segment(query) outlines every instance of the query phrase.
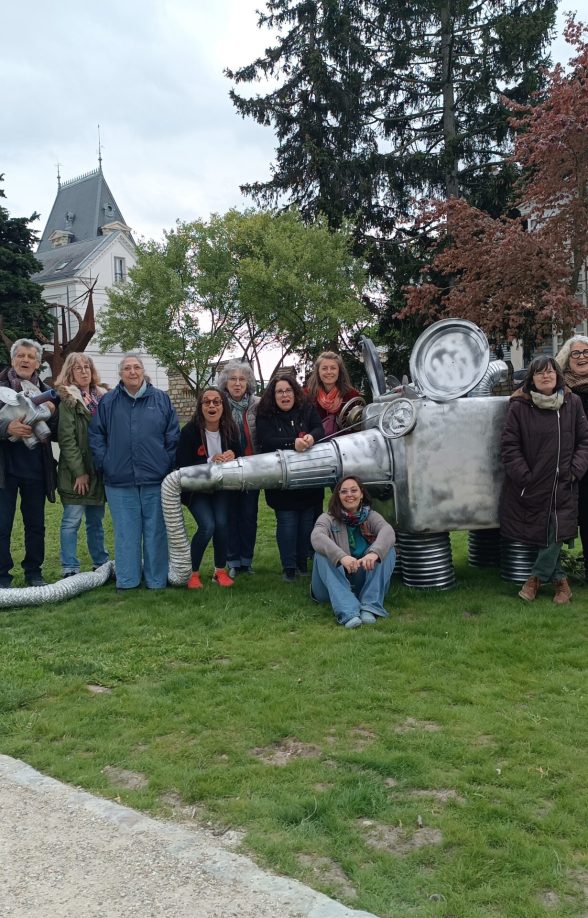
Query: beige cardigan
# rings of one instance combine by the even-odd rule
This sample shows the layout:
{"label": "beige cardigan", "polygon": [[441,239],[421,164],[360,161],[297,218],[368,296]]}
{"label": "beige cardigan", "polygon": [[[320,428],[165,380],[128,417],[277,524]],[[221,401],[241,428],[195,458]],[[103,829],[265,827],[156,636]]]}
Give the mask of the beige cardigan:
{"label": "beige cardigan", "polygon": [[[344,556],[350,555],[347,526],[328,513],[323,513],[318,517],[311,535],[311,543],[316,552],[324,556],[335,566],[339,564]],[[396,540],[395,533],[391,525],[376,511],[371,510],[366,521],[368,530],[375,535],[375,539],[369,546],[368,551],[377,554],[381,561],[394,546]]]}

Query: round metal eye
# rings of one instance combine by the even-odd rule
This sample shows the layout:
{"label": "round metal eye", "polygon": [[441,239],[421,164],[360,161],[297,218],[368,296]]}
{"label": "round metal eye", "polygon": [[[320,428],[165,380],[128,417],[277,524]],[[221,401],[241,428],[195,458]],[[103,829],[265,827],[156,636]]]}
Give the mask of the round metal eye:
{"label": "round metal eye", "polygon": [[416,414],[413,401],[403,398],[399,398],[388,405],[384,410],[379,420],[378,426],[383,435],[387,438],[394,439],[401,437],[409,433],[414,427],[416,423]]}

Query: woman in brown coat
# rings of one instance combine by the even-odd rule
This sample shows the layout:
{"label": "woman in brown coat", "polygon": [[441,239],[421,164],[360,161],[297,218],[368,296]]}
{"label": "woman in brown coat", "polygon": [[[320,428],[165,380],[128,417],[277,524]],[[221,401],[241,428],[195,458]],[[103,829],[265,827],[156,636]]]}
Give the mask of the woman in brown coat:
{"label": "woman in brown coat", "polygon": [[539,552],[530,576],[518,594],[527,601],[534,600],[541,585],[552,580],[555,585],[554,603],[567,603],[572,594],[560,561],[562,543],[576,536],[578,520],[578,483],[588,468],[588,425],[579,398],[566,387],[559,367],[553,358],[544,356],[533,359],[522,387],[513,394],[502,438],[502,458],[506,474],[500,504],[501,533],[507,538],[539,547]]}

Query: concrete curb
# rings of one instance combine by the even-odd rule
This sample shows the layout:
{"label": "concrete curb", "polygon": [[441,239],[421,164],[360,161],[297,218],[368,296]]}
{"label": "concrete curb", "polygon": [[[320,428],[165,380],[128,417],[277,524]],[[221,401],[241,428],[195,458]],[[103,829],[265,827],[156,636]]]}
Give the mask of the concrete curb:
{"label": "concrete curb", "polygon": [[[42,798],[56,813],[63,812],[81,818],[87,814],[109,825],[119,835],[132,835],[134,847],[140,845],[142,837],[155,840],[163,853],[176,861],[194,865],[200,875],[204,874],[218,883],[237,886],[259,893],[275,902],[276,914],[300,915],[306,918],[376,918],[371,913],[350,909],[323,894],[316,892],[298,881],[266,873],[246,857],[223,849],[208,832],[198,828],[186,828],[147,816],[129,808],[44,776],[23,762],[0,754],[0,782],[11,785],[13,789],[22,788]],[[10,827],[3,821],[3,832],[10,832]]]}

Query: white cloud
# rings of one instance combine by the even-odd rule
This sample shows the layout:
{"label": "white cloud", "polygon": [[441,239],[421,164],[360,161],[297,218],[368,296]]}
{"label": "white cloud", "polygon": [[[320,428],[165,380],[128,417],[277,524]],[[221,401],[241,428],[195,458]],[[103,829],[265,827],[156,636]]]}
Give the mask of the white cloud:
{"label": "white cloud", "polygon": [[[56,193],[56,162],[66,180],[97,167],[97,123],[101,125],[104,173],[126,219],[138,235],[159,236],[162,229],[173,226],[177,218],[187,220],[251,203],[241,197],[238,185],[269,177],[274,145],[273,132],[239,116],[228,97],[230,84],[223,74],[224,67],[236,68],[252,61],[272,42],[268,31],[258,29],[256,9],[265,4],[246,0],[105,0],[93,5],[67,0],[4,4],[3,48],[0,60],[0,81],[4,89],[0,118],[2,157],[0,164],[9,211],[20,216],[40,210],[39,230],[44,225]],[[555,59],[569,56],[560,38],[555,47]]]}

